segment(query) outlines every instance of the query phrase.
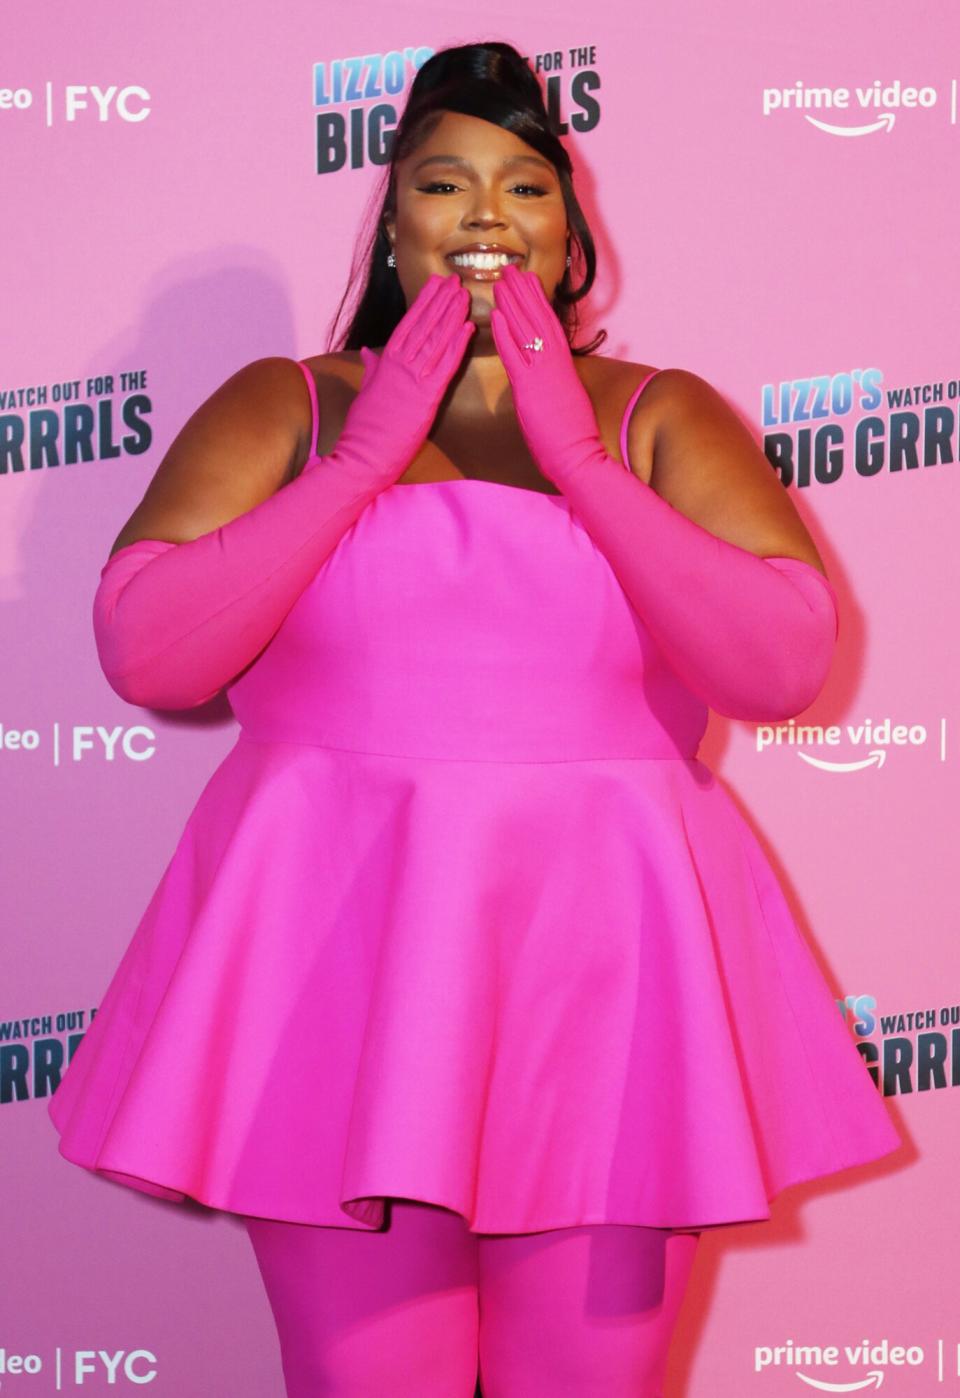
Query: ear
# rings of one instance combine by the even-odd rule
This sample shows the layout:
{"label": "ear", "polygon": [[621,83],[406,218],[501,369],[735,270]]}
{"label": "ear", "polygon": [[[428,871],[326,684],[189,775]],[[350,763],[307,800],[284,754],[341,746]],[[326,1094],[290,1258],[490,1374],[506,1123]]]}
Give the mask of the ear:
{"label": "ear", "polygon": [[395,218],[387,218],[383,220],[383,227],[388,237],[391,247],[394,245],[395,240],[396,222]]}

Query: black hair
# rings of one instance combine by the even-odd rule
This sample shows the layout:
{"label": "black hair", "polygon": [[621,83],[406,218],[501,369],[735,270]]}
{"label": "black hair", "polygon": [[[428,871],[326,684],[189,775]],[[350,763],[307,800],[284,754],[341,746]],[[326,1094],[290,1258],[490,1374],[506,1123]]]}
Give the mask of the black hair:
{"label": "black hair", "polygon": [[[571,234],[570,263],[554,293],[553,305],[575,356],[593,353],[608,336],[602,329],[587,346],[572,344],[579,327],[577,303],[588,294],[596,278],[596,246],[585,216],[573,190],[572,161],[561,142],[545,106],[540,84],[518,50],[506,43],[490,42],[450,47],[433,54],[418,71],[390,147],[385,193],[374,192],[373,203],[381,199],[374,232],[354,256],[348,284],[332,323],[328,344],[343,351],[384,345],[408,308],[395,270],[386,263],[391,247],[384,224],[396,211],[396,164],[418,148],[448,111],[479,117],[512,132],[551,162],[557,171]],[[332,344],[350,290],[358,286],[363,274],[363,282],[349,325],[336,346]],[[573,288],[573,267],[580,262],[585,274],[579,287]]]}

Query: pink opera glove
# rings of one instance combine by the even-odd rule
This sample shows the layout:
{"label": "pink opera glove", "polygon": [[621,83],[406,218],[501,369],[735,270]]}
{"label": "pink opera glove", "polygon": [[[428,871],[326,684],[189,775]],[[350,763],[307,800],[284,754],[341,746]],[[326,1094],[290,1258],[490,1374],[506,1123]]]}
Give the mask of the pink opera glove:
{"label": "pink opera glove", "polygon": [[187,709],[208,701],[259,654],[330,553],[369,502],[403,473],[429,432],[440,403],[476,325],[466,320],[471,298],[456,276],[432,275],[392,333],[380,356],[363,347],[364,380],[346,415],[341,435],[329,455],[310,461],[300,475],[254,507],[213,531],[181,544],[147,538],[118,549],[104,565],[93,605],[93,623],[100,664],[113,690],[130,703],[164,709]]}
{"label": "pink opera glove", "polygon": [[[510,380],[517,415],[526,443],[543,473],[564,492],[573,510],[612,567],[626,595],[680,679],[711,708],[728,717],[756,721],[780,720],[796,715],[812,704],[827,678],[839,627],[836,591],[820,571],[805,561],[786,557],[762,558],[709,532],[677,510],[605,451],[591,401],[577,374],[566,336],[537,276],[507,264],[495,286],[490,328]],[[541,351],[523,348],[538,337],[543,342]]]}

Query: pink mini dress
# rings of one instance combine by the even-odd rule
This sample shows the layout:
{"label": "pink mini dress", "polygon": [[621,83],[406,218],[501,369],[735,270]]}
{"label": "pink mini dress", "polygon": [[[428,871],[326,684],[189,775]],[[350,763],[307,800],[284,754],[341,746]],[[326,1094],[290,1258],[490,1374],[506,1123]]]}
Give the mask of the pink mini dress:
{"label": "pink mini dress", "polygon": [[[475,1233],[521,1233],[603,1222],[686,1230],[770,1218],[770,1203],[783,1188],[880,1158],[901,1140],[757,839],[718,779],[697,756],[709,711],[674,675],[605,559],[561,496],[469,478],[388,486],[368,505],[326,559],[261,654],[226,690],[240,729],[235,744],[203,787],[156,890],[48,1107],[66,1160],[154,1196],[274,1219],[372,1230],[384,1225],[386,1198],[421,1199],[460,1213]],[[628,419],[648,375],[626,406],[619,442],[626,462]],[[314,403],[314,460],[318,413],[313,375],[302,365]]]}

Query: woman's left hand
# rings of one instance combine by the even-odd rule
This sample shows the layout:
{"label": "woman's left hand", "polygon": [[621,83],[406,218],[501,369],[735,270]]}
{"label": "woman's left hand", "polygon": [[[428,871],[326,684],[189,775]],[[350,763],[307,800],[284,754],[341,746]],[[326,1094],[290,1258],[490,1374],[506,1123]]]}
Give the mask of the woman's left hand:
{"label": "woman's left hand", "polygon": [[[491,312],[491,328],[495,344],[510,380],[516,413],[524,438],[541,471],[558,486],[603,449],[593,405],[578,375],[564,329],[547,299],[538,276],[507,263],[499,279],[492,283],[495,305]],[[540,340],[541,350],[523,347]]]}

